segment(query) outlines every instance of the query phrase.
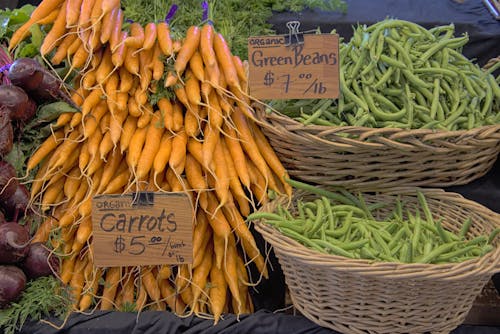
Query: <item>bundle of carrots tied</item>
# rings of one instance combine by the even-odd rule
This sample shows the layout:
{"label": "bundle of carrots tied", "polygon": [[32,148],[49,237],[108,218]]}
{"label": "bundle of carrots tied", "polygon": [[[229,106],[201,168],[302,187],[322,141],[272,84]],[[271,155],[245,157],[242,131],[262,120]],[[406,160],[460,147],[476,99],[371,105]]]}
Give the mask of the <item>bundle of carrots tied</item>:
{"label": "bundle of carrots tied", "polygon": [[[36,23],[51,27],[39,51],[53,66],[67,60],[77,75],[72,81],[74,103],[80,107],[80,112],[61,114],[54,126],[54,131],[29,159],[27,169],[37,171],[31,185],[32,202],[46,217],[37,230],[33,241],[48,242],[62,259],[61,280],[72,288],[75,310],[146,309],[169,310],[178,314],[211,314],[217,323],[224,311],[239,314],[253,312],[253,306],[249,294],[249,265],[255,266],[264,278],[268,276],[265,262],[245,221],[246,216],[259,205],[268,200],[267,191],[271,189],[279,193],[291,193],[290,186],[284,181],[287,173],[253,118],[244,62],[232,54],[223,36],[208,23],[188,28],[183,39],[173,39],[168,22],[124,25],[124,17],[119,0],[43,0],[33,12],[29,21],[14,34],[9,45],[11,50],[29,34],[30,27]],[[91,243],[92,237],[91,202],[95,194],[119,194],[139,190],[165,192],[178,191],[187,192],[192,200],[195,220],[193,228],[193,264],[97,268],[94,264]]]}

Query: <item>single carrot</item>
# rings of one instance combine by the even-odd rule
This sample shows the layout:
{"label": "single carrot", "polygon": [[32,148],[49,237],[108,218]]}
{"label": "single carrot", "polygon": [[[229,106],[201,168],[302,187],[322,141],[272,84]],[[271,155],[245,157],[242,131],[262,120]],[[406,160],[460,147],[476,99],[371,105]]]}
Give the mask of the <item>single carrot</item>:
{"label": "single carrot", "polygon": [[205,24],[201,29],[200,48],[199,48],[202,58],[204,65],[209,68],[213,67],[217,65],[217,60],[214,48],[214,38],[215,32],[212,24]]}
{"label": "single carrot", "polygon": [[248,80],[248,76],[244,65],[240,57],[236,55],[233,55],[232,58],[240,84],[242,84],[246,86]]}
{"label": "single carrot", "polygon": [[165,56],[169,57],[172,55],[173,51],[172,38],[171,39],[170,29],[169,25],[165,22],[159,22],[157,25],[157,35],[158,43],[162,52]]}
{"label": "single carrot", "polygon": [[205,192],[208,186],[202,171],[202,167],[200,163],[195,159],[191,153],[187,153],[186,159],[185,174],[188,182],[192,189],[198,193],[198,199],[201,207],[205,209],[207,208],[207,198]]}
{"label": "single carrot", "polygon": [[66,32],[66,6],[62,6],[55,21],[54,22],[50,30],[45,37],[40,48],[40,54],[43,56],[47,54],[53,50],[63,40],[63,36]]}
{"label": "single carrot", "polygon": [[82,0],[67,0],[66,3],[66,23],[68,28],[74,26],[78,23],[78,19],[80,11]]}
{"label": "single carrot", "polygon": [[265,261],[258,248],[254,238],[247,224],[234,204],[234,202],[230,200],[223,208],[224,213],[228,221],[238,237],[239,238],[244,251],[248,255],[249,259],[255,263],[260,273],[266,278],[268,278],[268,273]]}
{"label": "single carrot", "polygon": [[210,271],[210,282],[209,297],[211,309],[212,313],[214,317],[214,324],[217,324],[223,312],[227,299],[227,284],[224,273],[221,269],[213,265]]}
{"label": "single carrot", "polygon": [[82,259],[78,259],[75,264],[74,268],[74,272],[71,279],[69,285],[71,292],[73,302],[73,306],[75,309],[78,307],[81,296],[83,290],[84,280],[84,270],[87,264],[87,256]]}
{"label": "single carrot", "polygon": [[176,132],[180,132],[183,128],[184,122],[183,110],[180,103],[178,102],[177,102],[173,104],[173,109],[172,122],[173,120],[172,127],[172,131]]}
{"label": "single carrot", "polygon": [[147,176],[152,168],[155,157],[158,153],[161,147],[161,140],[164,132],[164,128],[161,124],[161,120],[159,110],[153,114],[153,115],[150,123],[147,130],[145,142],[144,146],[139,158],[137,165],[137,178],[141,179]]}
{"label": "single carrot", "polygon": [[226,247],[227,242],[221,237],[215,234],[212,235],[215,259],[214,263],[217,268],[222,269],[226,251]]}
{"label": "single carrot", "polygon": [[224,275],[230,291],[235,302],[237,307],[234,311],[237,313],[241,313],[240,310],[242,303],[240,296],[240,288],[239,290],[238,276],[237,261],[238,253],[237,255],[236,244],[233,235],[231,234],[228,239],[227,247],[223,270]]}
{"label": "single carrot", "polygon": [[74,254],[69,257],[63,258],[60,272],[60,276],[62,283],[67,284],[69,283],[73,275],[73,272],[75,264],[77,258],[77,254]]}
{"label": "single carrot", "polygon": [[79,310],[82,311],[87,310],[91,305],[93,300],[97,293],[99,285],[99,282],[102,276],[102,268],[96,268],[94,269],[91,261],[89,260],[88,265],[92,266],[93,270],[93,274],[86,278],[87,283],[86,284],[83,291],[84,293],[80,300],[79,306]]}
{"label": "single carrot", "polygon": [[154,46],[157,39],[157,27],[156,23],[152,22],[151,22],[147,24],[146,25],[144,29],[144,39],[143,43],[141,47],[145,50],[149,50]]}
{"label": "single carrot", "polygon": [[57,148],[59,143],[64,137],[64,132],[62,129],[52,133],[52,134],[45,139],[45,140],[30,157],[28,161],[26,166],[27,172],[31,171],[34,168],[51,152]]}
{"label": "single carrot", "polygon": [[[113,29],[114,25],[114,21],[116,18],[116,13],[119,9],[118,5],[110,11],[104,14],[102,21],[102,26],[101,33],[99,37],[100,38],[100,42],[103,44],[107,43],[110,39]],[[107,2],[103,1],[103,4]]]}
{"label": "single carrot", "polygon": [[213,256],[212,254],[211,247],[207,247],[203,253],[204,255],[201,264],[193,269],[193,275],[191,285],[193,293],[193,301],[192,308],[194,308],[194,304],[197,303],[200,296],[205,289],[208,279],[212,265],[212,260]]}
{"label": "single carrot", "polygon": [[125,121],[123,127],[122,136],[121,134],[120,141],[120,150],[122,154],[128,149],[131,140],[134,133],[135,133],[137,126],[137,117],[136,117],[129,115]]}
{"label": "single carrot", "polygon": [[67,32],[64,38],[58,46],[55,53],[54,54],[51,59],[51,63],[54,65],[58,65],[65,59],[69,47],[77,38],[76,30],[77,29],[73,28]]}
{"label": "single carrot", "polygon": [[204,138],[202,151],[203,153],[203,164],[204,168],[205,168],[213,173],[214,171],[210,169],[211,164],[214,159],[214,154],[220,138],[220,133],[219,128],[212,127],[208,123],[204,131]]}
{"label": "single carrot", "polygon": [[[113,150],[114,145],[112,140],[110,131],[107,131],[104,135],[100,143],[99,144],[99,157],[100,159],[105,161],[105,159],[108,153],[112,150]],[[91,173],[91,171],[89,168],[89,173]]]}
{"label": "single carrot", "polygon": [[71,199],[73,197],[77,190],[81,181],[82,174],[80,169],[76,165],[68,174],[65,180],[65,182],[63,188],[64,195],[65,195],[67,199]]}
{"label": "single carrot", "polygon": [[232,54],[228,45],[221,33],[215,33],[214,36],[214,40],[213,44],[215,53],[219,64],[224,74],[224,76],[229,86],[237,90],[237,91],[241,91],[241,89],[236,69],[233,62]]}
{"label": "single carrot", "polygon": [[124,14],[122,10],[118,9],[114,15],[112,32],[109,38],[109,44],[111,48],[113,52],[119,44],[121,35],[123,22],[124,18]]}
{"label": "single carrot", "polygon": [[229,187],[233,195],[237,201],[240,210],[245,217],[250,213],[250,205],[244,190],[239,180],[235,165],[228,148],[227,147],[225,140],[221,139],[220,144],[223,154],[226,163],[229,181]]}
{"label": "single carrot", "polygon": [[250,158],[255,164],[258,169],[266,179],[266,184],[271,181],[268,177],[269,169],[266,161],[262,155],[252,134],[246,116],[242,113],[240,108],[236,108],[232,115],[232,119],[235,125],[240,139],[241,145]]}
{"label": "single carrot", "polygon": [[119,37],[118,44],[116,48],[112,51],[111,61],[115,68],[121,68],[124,63],[126,59],[127,53],[127,47],[124,42],[128,37],[128,32],[126,31],[122,31]]}
{"label": "single carrot", "polygon": [[117,290],[121,275],[121,267],[111,267],[107,269],[105,276],[105,282],[102,294],[100,310],[109,310],[113,309],[113,302],[115,298]]}
{"label": "single carrot", "polygon": [[167,166],[171,154],[172,148],[172,134],[166,131],[162,134],[160,141],[160,146],[158,151],[154,157],[153,164],[154,177],[155,181],[158,175],[162,174]]}
{"label": "single carrot", "polygon": [[78,253],[89,240],[92,233],[92,221],[90,216],[86,216],[80,223],[77,230],[72,246],[72,252],[74,253]]}
{"label": "single carrot", "polygon": [[200,27],[192,25],[187,29],[185,38],[179,51],[176,57],[176,60],[174,64],[174,70],[179,77],[184,71],[190,59],[198,47],[200,42]]}
{"label": "single carrot", "polygon": [[207,192],[208,200],[208,207],[206,211],[209,222],[213,230],[214,234],[226,241],[229,236],[231,232],[230,226],[221,210],[218,210],[219,204],[215,195],[211,192]]}
{"label": "single carrot", "polygon": [[186,162],[186,157],[187,145],[188,137],[185,131],[182,130],[176,133],[172,140],[172,149],[171,154],[169,160],[169,165],[174,171],[177,175],[181,175],[184,170]]}
{"label": "single carrot", "polygon": [[222,139],[219,139],[219,143],[215,147],[214,155],[215,171],[215,192],[219,200],[219,207],[222,207],[227,202],[229,197],[230,177],[227,164],[226,159],[224,155],[225,153],[220,143]]}
{"label": "single carrot", "polygon": [[143,149],[144,143],[146,139],[147,127],[137,128],[131,138],[130,143],[126,157],[127,165],[133,170],[135,170],[137,166],[138,160]]}
{"label": "single carrot", "polygon": [[[118,108],[114,113],[110,119],[109,130],[111,142],[113,145],[113,150],[117,146],[120,141],[123,130],[123,124],[128,116],[126,108]],[[124,98],[127,98],[126,94],[120,93],[119,96],[125,95]]]}
{"label": "single carrot", "polygon": [[101,88],[97,88],[92,90],[90,94],[86,97],[83,103],[81,108],[82,112],[81,112],[84,117],[89,113],[91,112],[92,108],[96,107],[97,105],[101,100],[105,94],[105,93]]}
{"label": "single carrot", "polygon": [[111,153],[109,158],[107,162],[104,166],[103,173],[97,189],[97,193],[101,193],[108,185],[112,178],[113,178],[121,163],[123,158],[122,154],[117,150],[113,150]]}
{"label": "single carrot", "polygon": [[112,194],[116,193],[127,184],[131,175],[130,176],[130,172],[127,168],[122,171],[117,173],[117,174],[109,183],[103,192],[103,194]]}
{"label": "single carrot", "polygon": [[87,30],[86,27],[89,27],[91,22],[91,16],[92,10],[96,1],[97,0],[83,0],[81,4],[80,11],[78,19],[78,25],[80,29]]}
{"label": "single carrot", "polygon": [[127,93],[133,87],[135,78],[124,66],[120,66],[119,69],[119,75],[120,79],[119,90],[122,92]]}
{"label": "single carrot", "polygon": [[166,98],[161,98],[158,102],[158,106],[162,115],[165,128],[170,131],[173,131],[173,106],[170,100]]}
{"label": "single carrot", "polygon": [[[189,63],[189,67],[198,81],[202,83],[205,79],[205,72],[203,62],[203,60],[199,51],[198,50],[194,52],[194,53],[190,59]],[[201,38],[203,37],[200,37],[200,46],[201,44]]]}
{"label": "single carrot", "polygon": [[152,76],[153,80],[159,81],[162,77],[164,72],[164,64],[161,58],[161,51],[159,43],[156,43],[154,47],[154,53],[153,58],[151,63],[153,72]]}

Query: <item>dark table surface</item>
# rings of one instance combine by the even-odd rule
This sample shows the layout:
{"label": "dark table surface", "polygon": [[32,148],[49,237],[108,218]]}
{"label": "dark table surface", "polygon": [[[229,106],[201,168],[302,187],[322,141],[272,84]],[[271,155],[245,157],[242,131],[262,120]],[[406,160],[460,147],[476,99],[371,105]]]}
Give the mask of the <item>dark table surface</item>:
{"label": "dark table surface", "polygon": [[[29,334],[70,333],[74,334],[87,333],[120,333],[148,334],[165,333],[258,333],[266,334],[287,333],[332,333],[332,331],[316,325],[304,317],[283,312],[271,312],[284,307],[284,279],[276,259],[272,258],[273,268],[270,280],[262,282],[253,293],[254,304],[258,310],[255,314],[242,316],[238,319],[233,315],[226,315],[218,325],[214,326],[212,321],[194,317],[179,318],[168,312],[144,312],[140,314],[115,312],[97,312],[91,315],[72,315],[62,329],[57,329],[46,324],[34,323],[25,326],[20,333]],[[286,33],[285,22],[298,19],[301,23],[301,30],[307,30],[319,27],[325,32],[335,29],[344,39],[349,39],[352,34],[352,27],[358,24],[371,24],[389,17],[412,21],[428,28],[433,26],[454,23],[457,34],[468,33],[471,42],[463,49],[467,57],[476,59],[481,66],[490,59],[500,55],[500,22],[493,19],[480,0],[376,0],[347,0],[348,8],[346,13],[335,13],[312,10],[306,10],[301,13],[276,13],[270,21],[279,33]],[[500,163],[498,160],[492,170],[485,176],[467,185],[448,188],[447,190],[458,192],[465,197],[476,201],[500,213]],[[500,334],[500,327],[475,326],[461,325],[452,334]],[[495,281],[500,288],[500,278],[497,274]]]}

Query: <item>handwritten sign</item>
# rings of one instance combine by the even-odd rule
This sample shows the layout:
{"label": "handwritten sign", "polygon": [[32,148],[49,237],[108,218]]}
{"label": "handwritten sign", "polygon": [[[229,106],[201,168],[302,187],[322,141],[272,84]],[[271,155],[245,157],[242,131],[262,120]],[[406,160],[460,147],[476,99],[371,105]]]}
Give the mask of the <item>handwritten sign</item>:
{"label": "handwritten sign", "polygon": [[97,195],[92,199],[93,244],[95,265],[99,267],[170,264],[191,263],[193,256],[192,240],[193,220],[193,210],[188,196],[184,193],[172,193],[141,192],[122,195]]}
{"label": "handwritten sign", "polygon": [[249,80],[250,94],[257,99],[297,99],[320,98],[337,98],[339,94],[339,56],[338,52],[339,48],[338,34],[305,34],[303,43],[288,45],[286,36],[265,36],[249,37],[248,42]]}

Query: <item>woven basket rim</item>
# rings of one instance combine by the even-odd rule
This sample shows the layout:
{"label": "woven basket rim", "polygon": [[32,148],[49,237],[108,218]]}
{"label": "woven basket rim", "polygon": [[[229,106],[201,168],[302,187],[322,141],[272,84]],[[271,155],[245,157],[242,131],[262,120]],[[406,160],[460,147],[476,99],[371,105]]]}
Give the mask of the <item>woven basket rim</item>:
{"label": "woven basket rim", "polygon": [[407,137],[422,137],[422,140],[426,140],[439,139],[449,137],[467,137],[472,136],[478,132],[486,132],[488,136],[497,132],[500,141],[500,124],[485,125],[470,129],[454,130],[432,129],[409,129],[386,127],[382,128],[378,128],[362,126],[349,126],[323,125],[309,124],[305,125],[294,119],[273,108],[271,113],[265,111],[264,102],[253,103],[257,124],[270,127],[269,119],[278,121],[282,124],[285,123],[288,131],[307,131],[322,136],[340,134],[355,134],[362,133],[357,140],[364,140],[375,135],[382,136],[386,136],[391,139],[395,139]]}
{"label": "woven basket rim", "polygon": [[[334,266],[335,270],[377,277],[413,279],[418,278],[439,278],[449,280],[460,280],[466,277],[472,277],[500,272],[500,243],[497,242],[496,248],[483,256],[462,262],[454,263],[434,264],[387,262],[362,259],[351,259],[346,257],[315,251],[284,235],[275,228],[260,221],[255,221],[255,228],[264,238],[266,242],[270,243],[277,252],[292,258],[297,261],[307,264],[328,267]],[[410,189],[420,189],[426,196],[441,195],[439,200],[446,200],[459,199],[461,204],[473,209],[477,208],[481,216],[487,216],[492,219],[494,223],[500,227],[500,214],[496,213],[480,204],[465,198],[459,194],[438,189],[424,189],[416,187],[403,187],[379,191],[387,195],[403,194]],[[285,200],[282,196],[262,208],[266,208],[280,200]]]}

